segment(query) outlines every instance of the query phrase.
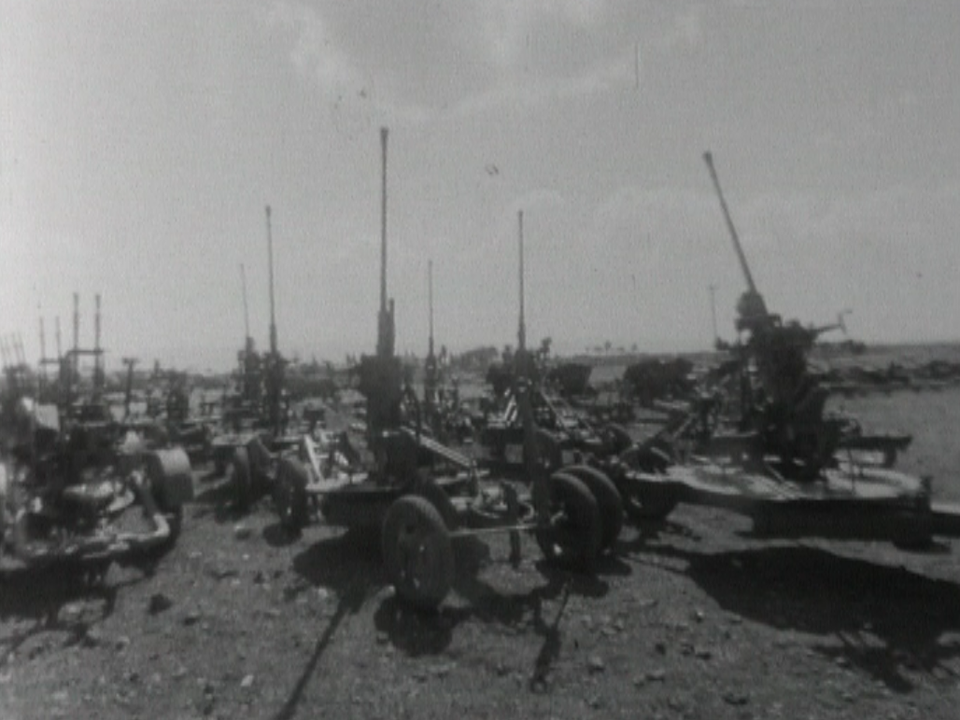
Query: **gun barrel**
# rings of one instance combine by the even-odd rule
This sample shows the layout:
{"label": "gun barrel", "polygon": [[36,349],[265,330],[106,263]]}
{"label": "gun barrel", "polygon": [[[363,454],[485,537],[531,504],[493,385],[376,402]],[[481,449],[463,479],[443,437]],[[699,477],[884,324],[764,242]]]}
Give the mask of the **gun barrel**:
{"label": "gun barrel", "polygon": [[267,228],[268,250],[269,288],[270,318],[270,350],[275,359],[278,350],[277,345],[277,333],[275,313],[274,278],[273,255],[271,208],[268,204],[266,207],[266,222]]}
{"label": "gun barrel", "polygon": [[428,354],[431,359],[434,355],[434,340],[433,295],[433,287],[432,276],[433,264],[432,259],[428,261],[428,295],[429,317],[429,327]]}
{"label": "gun barrel", "polygon": [[387,162],[388,127],[381,127],[380,135],[381,141],[382,168],[381,221],[381,262],[380,285],[380,308],[378,316],[378,326],[377,355],[381,357],[392,357],[394,352],[395,337],[394,310],[393,299],[388,299],[387,290]]}
{"label": "gun barrel", "polygon": [[519,256],[519,313],[518,336],[518,351],[524,352],[526,342],[524,284],[524,255],[523,232],[523,212],[521,209],[518,213]]}
{"label": "gun barrel", "polygon": [[711,153],[708,151],[703,154],[704,161],[707,165],[713,183],[718,196],[722,211],[730,234],[744,275],[750,292],[755,293],[757,292],[755,284],[727,205],[725,201],[719,181],[713,162]]}
{"label": "gun barrel", "polygon": [[380,288],[380,313],[385,313],[387,309],[387,281],[386,276],[387,254],[387,161],[388,127],[380,127],[382,165],[381,220],[381,265]]}
{"label": "gun barrel", "polygon": [[245,342],[245,349],[250,338],[249,317],[247,295],[246,285],[245,268],[243,263],[240,263],[240,268],[241,284],[243,304],[244,314]]}

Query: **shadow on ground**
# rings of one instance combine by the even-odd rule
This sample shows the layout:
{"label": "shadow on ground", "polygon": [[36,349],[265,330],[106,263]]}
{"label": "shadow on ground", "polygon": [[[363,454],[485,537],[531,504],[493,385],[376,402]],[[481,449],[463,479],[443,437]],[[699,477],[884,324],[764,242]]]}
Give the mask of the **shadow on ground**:
{"label": "shadow on ground", "polygon": [[66,647],[83,641],[92,627],[109,617],[114,611],[119,590],[123,587],[136,583],[139,579],[117,583],[108,583],[108,568],[87,568],[61,564],[48,567],[12,571],[0,573],[0,621],[9,626],[10,632],[0,632],[0,669],[4,666],[16,652],[31,640],[45,633],[65,633],[66,637],[62,644]]}
{"label": "shadow on ground", "polygon": [[191,504],[193,508],[190,514],[193,519],[200,519],[211,515],[218,524],[234,523],[242,520],[265,504],[272,502],[268,494],[262,489],[252,501],[249,509],[245,511],[240,509],[237,504],[236,492],[232,472],[228,471],[223,477],[212,477],[209,483],[205,483],[202,490],[197,493]]}
{"label": "shadow on ground", "polygon": [[803,545],[775,546],[713,553],[693,551],[663,544],[648,547],[644,552],[685,562],[683,569],[658,568],[686,575],[730,613],[782,630],[790,630],[826,638],[813,648],[833,661],[841,660],[863,670],[894,691],[909,692],[914,686],[907,671],[918,671],[940,676],[957,674],[945,662],[960,657],[960,584],[927,577],[903,568],[840,555],[818,547]]}
{"label": "shadow on ground", "polygon": [[[274,716],[275,720],[288,720],[295,716],[305,689],[338,628],[348,616],[355,614],[362,608],[366,600],[381,589],[384,583],[380,567],[379,542],[368,533],[349,531],[342,534],[318,541],[294,557],[293,568],[303,582],[288,590],[288,600],[292,600],[298,593],[318,587],[322,587],[336,594],[338,599],[336,608],[323,633],[318,640],[297,681],[279,712]],[[265,532],[279,533],[283,531],[267,528]]]}
{"label": "shadow on ground", "polygon": [[[561,624],[569,598],[573,596],[600,598],[608,593],[609,585],[602,579],[602,575],[621,575],[631,573],[631,567],[614,557],[603,558],[596,577],[559,569],[542,560],[536,563],[536,568],[546,582],[526,592],[504,592],[480,578],[480,573],[489,560],[489,547],[478,538],[464,537],[455,544],[457,570],[453,591],[465,601],[464,605],[443,605],[435,614],[412,610],[394,595],[380,603],[374,617],[376,626],[396,648],[412,656],[437,654],[448,648],[457,625],[470,620],[516,629],[529,627],[537,635],[543,638],[543,643],[534,664],[529,681],[531,689],[535,690],[542,686],[551,667],[559,656],[562,644]],[[555,610],[550,603],[556,603]]]}
{"label": "shadow on ground", "polygon": [[[604,597],[610,588],[602,579],[556,569],[541,561],[536,566],[547,582],[523,593],[502,592],[480,578],[479,573],[489,561],[489,547],[479,539],[467,537],[454,542],[456,574],[453,591],[465,601],[464,605],[444,604],[433,613],[414,609],[392,594],[384,596],[374,613],[374,622],[379,634],[399,650],[413,657],[440,654],[448,647],[458,624],[471,620],[517,628],[528,626],[544,639],[529,681],[533,690],[538,687],[559,655],[562,643],[561,622],[570,596]],[[293,558],[293,568],[303,581],[301,591],[321,586],[337,595],[338,603],[325,631],[318,641],[295,686],[276,719],[285,720],[295,715],[304,690],[337,629],[346,617],[357,613],[370,598],[382,595],[388,583],[381,561],[378,533],[349,531],[317,542]],[[599,569],[600,575],[623,575],[631,572],[630,566],[614,557],[604,558]],[[548,611],[550,602],[556,603],[556,609]]]}

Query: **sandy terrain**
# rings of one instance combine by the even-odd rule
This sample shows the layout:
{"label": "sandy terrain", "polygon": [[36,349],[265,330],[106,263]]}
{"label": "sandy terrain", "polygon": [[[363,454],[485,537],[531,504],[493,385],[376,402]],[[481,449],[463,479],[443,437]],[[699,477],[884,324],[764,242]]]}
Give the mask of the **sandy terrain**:
{"label": "sandy terrain", "polygon": [[[268,500],[244,518],[232,513],[222,481],[207,481],[197,473],[198,498],[189,508],[177,546],[153,568],[112,566],[102,586],[82,591],[55,574],[6,576],[0,582],[0,718],[283,718],[676,717],[699,718],[955,718],[960,698],[960,558],[948,542],[925,554],[904,553],[884,543],[760,542],[745,536],[749,523],[722,511],[680,506],[665,525],[624,529],[616,553],[593,579],[546,568],[532,539],[524,537],[522,564],[512,567],[505,537],[459,544],[457,589],[435,616],[406,611],[385,583],[376,540],[314,525],[293,542],[280,533]],[[841,404],[871,427],[912,430],[916,439],[900,467],[936,476],[937,497],[960,501],[960,389],[937,393],[901,393],[844,400]]]}

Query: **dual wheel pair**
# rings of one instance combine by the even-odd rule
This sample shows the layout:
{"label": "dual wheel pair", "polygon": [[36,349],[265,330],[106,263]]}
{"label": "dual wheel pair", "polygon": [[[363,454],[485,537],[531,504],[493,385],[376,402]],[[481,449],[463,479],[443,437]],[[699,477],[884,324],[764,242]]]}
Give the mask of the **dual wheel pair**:
{"label": "dual wheel pair", "polygon": [[[592,572],[601,554],[612,551],[623,524],[623,505],[617,486],[603,473],[589,466],[574,465],[555,472],[548,480],[548,509],[530,527],[545,558],[556,565],[582,572]],[[443,601],[453,584],[455,573],[454,552],[449,528],[437,506],[425,497],[408,493],[393,502],[386,513],[381,532],[382,553],[386,571],[399,596],[411,605],[425,609],[433,609]]]}
{"label": "dual wheel pair", "polygon": [[[251,458],[251,450],[246,447],[239,447],[235,449],[230,462],[231,472],[231,486],[233,494],[234,506],[241,512],[248,512],[253,504],[270,491],[271,479],[269,471],[264,471],[264,466],[270,464],[269,454],[262,445],[253,445],[253,454],[260,457],[260,462],[253,462]],[[280,484],[286,479],[289,485],[289,476],[291,472],[296,473],[298,468],[303,482],[298,484],[304,488],[302,500],[302,510],[304,520],[300,527],[306,523],[307,506],[305,489],[307,482],[305,471],[302,467],[286,458],[280,458],[277,468],[277,486],[274,490],[275,494],[281,490]]]}

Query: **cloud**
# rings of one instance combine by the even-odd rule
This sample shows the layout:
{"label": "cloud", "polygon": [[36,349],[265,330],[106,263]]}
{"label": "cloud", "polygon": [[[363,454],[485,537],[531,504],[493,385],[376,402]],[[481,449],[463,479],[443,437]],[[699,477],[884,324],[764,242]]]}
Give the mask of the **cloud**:
{"label": "cloud", "polygon": [[960,204],[960,184],[953,183],[934,188],[926,188],[914,185],[897,184],[860,195],[849,195],[821,199],[822,212],[809,219],[809,233],[814,237],[835,242],[859,243],[885,241],[906,253],[920,246],[939,245],[945,249],[954,246],[953,241],[960,232],[960,221],[955,210]]}
{"label": "cloud", "polygon": [[[315,82],[340,113],[360,113],[384,122],[418,125],[462,119],[507,107],[529,109],[560,101],[632,87],[635,83],[634,50],[632,46],[585,61],[569,48],[576,45],[575,35],[559,32],[559,28],[593,28],[603,16],[605,4],[576,0],[557,2],[535,0],[468,3],[442,30],[462,41],[456,52],[439,49],[424,52],[376,69],[374,61],[351,54],[345,41],[317,9],[285,0],[276,4],[270,20],[291,34],[290,62],[305,76]],[[422,45],[436,39],[418,35],[426,32],[419,24],[387,34],[397,47]],[[542,50],[534,53],[528,48],[532,32],[546,33]],[[544,22],[553,23],[546,31],[539,29]],[[369,38],[379,35],[377,30],[369,30]]]}
{"label": "cloud", "polygon": [[673,31],[664,37],[673,45],[681,45],[694,46],[699,44],[703,39],[702,16],[702,6],[695,5],[675,17]]}
{"label": "cloud", "polygon": [[703,6],[695,4],[677,13],[667,22],[664,30],[653,38],[651,42],[654,48],[661,51],[694,47],[700,45],[704,39],[703,20]]}
{"label": "cloud", "polygon": [[462,118],[493,111],[503,107],[532,109],[559,100],[568,100],[592,94],[608,92],[632,86],[635,80],[633,50],[629,49],[616,56],[607,59],[576,74],[564,77],[523,79],[508,78],[483,92],[464,97],[453,106],[439,114],[441,119]]}
{"label": "cloud", "polygon": [[545,27],[558,26],[582,31],[596,26],[606,14],[608,4],[599,0],[483,0],[474,4],[468,13],[477,16],[483,39],[483,44],[490,60],[501,68],[516,68],[529,58],[532,38]]}
{"label": "cloud", "polygon": [[667,187],[649,188],[633,185],[620,188],[598,206],[593,219],[594,233],[616,246],[635,252],[638,245],[646,252],[658,254],[669,251],[675,252],[680,256],[698,248],[709,251],[712,236],[724,232],[723,221],[717,199],[708,192],[686,188]]}
{"label": "cloud", "polygon": [[270,21],[292,32],[294,36],[289,58],[301,72],[313,75],[323,91],[330,93],[351,94],[359,89],[372,84],[370,79],[337,45],[320,13],[314,9],[300,3],[280,2],[274,6]]}

